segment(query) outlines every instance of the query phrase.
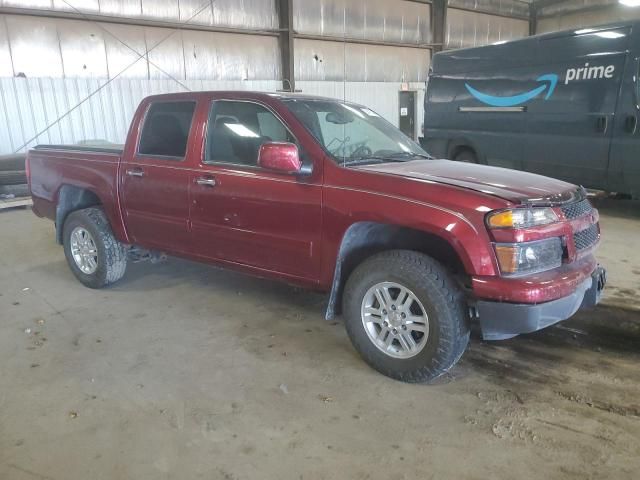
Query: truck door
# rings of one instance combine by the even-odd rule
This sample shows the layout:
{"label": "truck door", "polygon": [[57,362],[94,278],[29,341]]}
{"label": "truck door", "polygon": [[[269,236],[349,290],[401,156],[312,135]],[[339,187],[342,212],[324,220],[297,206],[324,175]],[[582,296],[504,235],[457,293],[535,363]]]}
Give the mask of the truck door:
{"label": "truck door", "polygon": [[526,170],[562,179],[592,188],[606,189],[610,146],[614,128],[614,114],[626,59],[630,28],[617,28],[613,29],[583,29],[571,34],[541,38],[538,45],[537,60],[530,70],[539,78],[557,76],[557,83],[549,95],[551,87],[527,105],[527,138],[523,156]]}
{"label": "truck door", "polygon": [[189,201],[188,192],[190,175],[185,163],[191,152],[189,139],[196,101],[159,101],[150,104],[147,109],[138,144],[125,153],[120,171],[121,196],[126,223],[129,233],[134,242],[145,247],[160,249],[171,252],[188,252],[190,239],[189,224]]}
{"label": "truck door", "polygon": [[610,166],[611,190],[627,193],[640,194],[640,60],[640,32],[636,32],[634,42],[636,46],[635,51],[629,56],[617,109],[610,156]]}
{"label": "truck door", "polygon": [[291,276],[313,280],[318,278],[321,231],[321,171],[309,177],[302,178],[266,170],[256,166],[259,146],[266,141],[297,142],[275,113],[263,105],[252,101],[218,100],[211,103],[202,161],[191,177],[191,220],[195,253],[209,258],[286,274]]}

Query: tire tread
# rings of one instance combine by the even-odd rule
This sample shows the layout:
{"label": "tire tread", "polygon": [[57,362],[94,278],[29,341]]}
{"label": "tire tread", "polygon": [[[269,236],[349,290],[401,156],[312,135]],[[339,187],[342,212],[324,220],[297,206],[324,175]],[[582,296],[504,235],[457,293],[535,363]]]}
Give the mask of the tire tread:
{"label": "tire tread", "polygon": [[449,371],[461,357],[468,345],[470,333],[463,294],[445,267],[431,257],[418,252],[407,250],[390,250],[372,256],[356,268],[348,280],[344,295],[344,311],[349,312],[349,304],[355,301],[358,306],[362,299],[353,299],[354,289],[373,271],[384,269],[393,269],[401,275],[428,282],[430,286],[437,287],[429,291],[435,296],[431,300],[434,308],[438,312],[439,342],[436,353],[431,362],[408,371],[394,370],[378,360],[375,351],[376,347],[372,344],[364,332],[361,336],[355,333],[354,328],[361,328],[361,318],[347,318],[346,327],[352,342],[358,351],[371,366],[385,375],[409,383],[424,383],[434,380]]}

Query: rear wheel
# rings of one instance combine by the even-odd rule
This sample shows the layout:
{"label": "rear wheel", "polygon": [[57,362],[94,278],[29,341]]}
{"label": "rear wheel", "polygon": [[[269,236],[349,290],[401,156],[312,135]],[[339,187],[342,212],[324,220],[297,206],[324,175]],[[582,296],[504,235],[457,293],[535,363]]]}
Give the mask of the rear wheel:
{"label": "rear wheel", "polygon": [[462,293],[445,268],[435,260],[421,253],[403,250],[382,252],[370,258],[357,267],[348,280],[344,295],[344,307],[346,327],[352,343],[367,363],[375,369],[392,378],[407,382],[416,383],[428,382],[447,372],[461,357],[469,341],[469,329]]}
{"label": "rear wheel", "polygon": [[469,163],[478,163],[477,157],[474,151],[470,149],[466,148],[461,150],[456,153],[453,159],[457,161]]}
{"label": "rear wheel", "polygon": [[92,288],[99,288],[115,282],[123,276],[126,269],[127,257],[125,248],[114,236],[104,212],[99,208],[93,207],[73,212],[68,216],[64,224],[63,235],[64,252],[70,268],[78,280],[86,286]]}

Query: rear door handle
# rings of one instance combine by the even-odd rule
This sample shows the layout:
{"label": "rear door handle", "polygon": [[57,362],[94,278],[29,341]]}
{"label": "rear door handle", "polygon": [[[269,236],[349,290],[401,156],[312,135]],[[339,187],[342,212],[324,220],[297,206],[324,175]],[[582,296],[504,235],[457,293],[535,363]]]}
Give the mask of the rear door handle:
{"label": "rear door handle", "polygon": [[130,169],[125,171],[126,175],[134,177],[142,177],[145,175],[144,174],[143,170],[139,169]]}
{"label": "rear door handle", "polygon": [[212,187],[216,186],[217,183],[215,179],[211,177],[199,177],[197,178],[196,179],[196,184],[204,186]]}
{"label": "rear door handle", "polygon": [[608,120],[607,116],[601,116],[597,118],[596,124],[596,128],[598,132],[602,132],[602,133],[606,132],[608,124]]}

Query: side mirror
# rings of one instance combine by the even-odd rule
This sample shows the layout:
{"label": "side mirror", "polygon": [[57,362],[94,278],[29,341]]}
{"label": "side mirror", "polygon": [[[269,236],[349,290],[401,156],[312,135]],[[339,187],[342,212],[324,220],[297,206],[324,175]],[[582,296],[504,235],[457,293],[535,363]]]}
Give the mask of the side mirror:
{"label": "side mirror", "polygon": [[261,145],[258,154],[258,166],[283,173],[292,174],[301,172],[302,168],[302,163],[299,155],[298,148],[294,143],[280,142],[266,142]]}

